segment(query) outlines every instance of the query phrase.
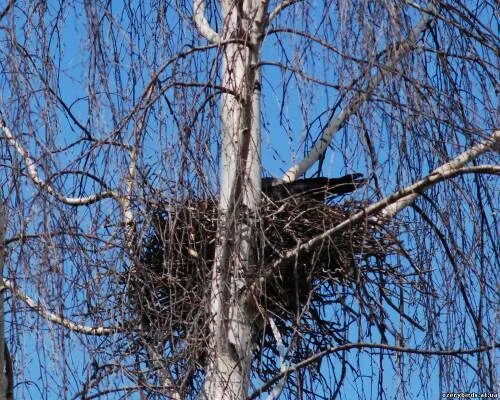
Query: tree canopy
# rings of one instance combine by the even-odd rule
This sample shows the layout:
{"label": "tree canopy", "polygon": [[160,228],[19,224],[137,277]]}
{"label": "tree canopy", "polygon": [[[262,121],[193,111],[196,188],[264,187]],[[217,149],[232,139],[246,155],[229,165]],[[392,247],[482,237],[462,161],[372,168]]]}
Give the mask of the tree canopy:
{"label": "tree canopy", "polygon": [[[2,203],[0,263],[3,274],[1,341],[2,395],[18,398],[111,399],[124,398],[223,399],[264,398],[434,398],[443,392],[492,392],[497,391],[498,297],[498,112],[498,33],[493,1],[255,1],[73,1],[55,2],[12,0],[0,7],[0,175]],[[285,187],[304,178],[339,177],[354,173],[355,183],[345,196],[301,199]],[[270,182],[280,188],[279,197],[266,195]]]}

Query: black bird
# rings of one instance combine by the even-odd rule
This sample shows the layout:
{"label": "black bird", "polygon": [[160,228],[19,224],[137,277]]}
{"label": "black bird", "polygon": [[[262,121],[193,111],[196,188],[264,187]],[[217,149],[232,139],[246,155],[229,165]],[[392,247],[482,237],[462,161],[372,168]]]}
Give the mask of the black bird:
{"label": "black bird", "polygon": [[272,200],[280,200],[292,197],[306,197],[309,199],[320,201],[353,192],[359,187],[366,183],[362,174],[356,173],[337,178],[331,178],[323,177],[299,179],[292,182],[282,182],[276,178],[266,177],[262,178],[262,192]]}

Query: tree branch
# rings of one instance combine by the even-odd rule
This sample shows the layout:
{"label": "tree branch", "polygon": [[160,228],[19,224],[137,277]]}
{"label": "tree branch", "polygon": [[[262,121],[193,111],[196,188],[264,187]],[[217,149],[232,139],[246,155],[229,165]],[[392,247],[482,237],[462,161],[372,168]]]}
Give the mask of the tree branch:
{"label": "tree branch", "polygon": [[274,20],[283,10],[292,5],[301,1],[303,0],[284,0],[277,5],[269,15],[268,22],[268,24]]}
{"label": "tree branch", "polygon": [[295,259],[301,252],[310,250],[314,246],[329,237],[346,229],[352,225],[366,220],[368,216],[378,213],[381,214],[380,222],[386,221],[394,216],[401,210],[409,205],[418,197],[419,193],[428,189],[441,181],[452,178],[458,175],[471,172],[475,173],[480,172],[485,173],[500,174],[500,167],[497,166],[485,165],[477,167],[463,168],[465,164],[473,160],[482,154],[491,150],[499,151],[500,141],[500,130],[496,130],[490,137],[462,153],[450,162],[444,164],[432,172],[425,178],[367,207],[353,215],[345,221],[287,252],[270,266],[265,276],[260,278],[259,281],[263,281],[282,266]]}
{"label": "tree branch", "polygon": [[147,350],[149,358],[154,368],[157,372],[161,381],[161,388],[168,390],[169,397],[173,400],[179,400],[182,398],[179,392],[175,391],[175,386],[172,378],[169,372],[168,368],[163,361],[163,356],[157,352],[151,345],[147,345]]}
{"label": "tree branch", "polygon": [[480,353],[492,350],[499,347],[500,343],[495,343],[472,349],[458,349],[442,350],[420,349],[403,347],[385,344],[371,343],[351,343],[335,347],[329,346],[324,350],[290,367],[285,371],[280,372],[251,394],[246,400],[251,400],[270,389],[272,385],[280,380],[287,375],[307,366],[308,365],[317,361],[328,354],[356,349],[376,349],[392,351],[400,353],[406,353],[431,356],[456,356]]}
{"label": "tree branch", "polygon": [[[293,181],[303,174],[324,154],[331,142],[334,136],[351,116],[358,111],[361,106],[371,95],[383,79],[386,71],[391,71],[416,42],[419,35],[427,28],[428,24],[432,21],[433,17],[426,14],[410,33],[407,39],[399,44],[393,52],[392,56],[386,64],[380,68],[378,73],[370,77],[364,89],[356,92],[347,106],[326,128],[309,153],[304,159],[289,169],[283,176],[282,181]],[[368,69],[366,74],[370,74],[370,69]]]}
{"label": "tree branch", "polygon": [[487,151],[493,150],[498,152],[500,143],[500,130],[497,130],[487,139],[475,146],[462,153],[450,162],[446,163],[432,172],[427,178],[417,182],[405,190],[408,194],[401,197],[397,200],[383,208],[382,215],[385,218],[391,218],[404,208],[411,204],[418,196],[420,191],[425,190],[437,183],[443,180],[467,173],[479,173],[500,174],[500,167],[492,165],[484,165],[473,167],[463,167],[468,163]]}
{"label": "tree branch", "polygon": [[210,42],[215,44],[220,42],[220,36],[216,31],[212,29],[205,17],[205,0],[193,0],[193,17],[196,25],[200,34],[204,37]]}
{"label": "tree branch", "polygon": [[68,205],[75,206],[89,205],[106,198],[112,198],[120,200],[120,196],[116,191],[108,190],[92,195],[83,197],[67,197],[57,192],[49,183],[45,182],[40,178],[36,168],[36,164],[29,154],[29,153],[14,136],[4,120],[0,118],[0,126],[9,144],[11,144],[23,159],[26,165],[28,175],[35,185],[41,189],[45,190],[50,194],[63,203]]}
{"label": "tree branch", "polygon": [[0,12],[0,20],[1,20],[6,16],[9,11],[13,6],[15,2],[15,0],[11,0],[3,10],[4,11]]}
{"label": "tree branch", "polygon": [[[4,293],[0,292],[0,398],[8,399],[9,385],[9,381],[10,381],[8,372],[11,365],[9,367],[8,350],[5,340],[5,322],[4,318],[5,314],[4,299]],[[5,241],[6,225],[6,214],[4,208],[3,200],[0,198],[0,278],[3,277],[4,271]],[[7,372],[5,375],[4,371]]]}
{"label": "tree branch", "polygon": [[273,335],[276,341],[279,353],[280,367],[280,371],[285,373],[283,377],[279,382],[277,386],[275,386],[269,395],[266,400],[273,400],[278,399],[283,389],[286,382],[286,373],[288,369],[287,363],[285,361],[285,350],[281,335],[275,323],[273,318],[269,318],[269,322],[273,333]]}
{"label": "tree branch", "polygon": [[4,357],[5,367],[6,383],[7,383],[5,392],[6,400],[14,400],[14,374],[13,363],[7,343],[6,344],[4,340]]}
{"label": "tree branch", "polygon": [[77,324],[60,315],[58,315],[48,310],[45,306],[38,302],[37,302],[20,290],[11,280],[3,279],[1,285],[5,288],[9,289],[12,293],[26,304],[30,308],[36,312],[42,317],[48,321],[62,326],[72,331],[83,334],[88,335],[100,336],[116,334],[125,330],[125,327],[121,326],[117,327],[93,327]]}

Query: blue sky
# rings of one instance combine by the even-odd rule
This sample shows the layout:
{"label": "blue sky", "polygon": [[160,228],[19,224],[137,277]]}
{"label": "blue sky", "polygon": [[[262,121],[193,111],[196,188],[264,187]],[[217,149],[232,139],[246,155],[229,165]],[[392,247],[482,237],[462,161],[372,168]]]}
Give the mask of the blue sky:
{"label": "blue sky", "polygon": [[[104,30],[105,42],[112,48],[115,39],[122,59],[115,77],[120,76],[121,83],[111,80],[108,87],[112,95],[107,99],[105,93],[90,93],[87,85],[90,78],[99,76],[97,69],[90,64],[89,52],[95,43],[88,43],[83,9],[77,12],[66,9],[56,25],[46,27],[52,33],[44,35],[53,41],[49,49],[61,73],[48,75],[57,82],[58,93],[70,107],[75,116],[99,138],[105,138],[114,126],[110,104],[116,107],[116,116],[124,114],[137,100],[154,70],[179,49],[185,50],[199,43],[188,18],[181,21],[182,30],[178,30],[176,12],[167,8],[165,32],[129,30],[126,25],[141,13],[141,7],[131,11],[121,7],[121,2],[114,2],[115,18],[124,20],[123,30]],[[290,73],[282,75],[277,67],[266,65],[263,69],[263,164],[265,173],[278,176],[303,156],[305,134],[310,125],[312,136],[318,136],[326,122],[329,113],[323,115],[319,122],[311,123],[338,100],[338,90],[311,85]],[[17,337],[17,345],[16,362],[26,368],[26,383],[19,382],[23,398],[71,398],[78,389],[81,377],[92,372],[92,356],[84,350],[87,344],[75,335],[59,332],[65,339],[61,341],[43,322],[36,320],[28,313],[15,322],[32,328]],[[429,157],[420,163],[420,170],[397,166],[399,154],[398,141],[389,137],[394,132],[403,132],[405,127],[399,125],[382,101],[370,110],[375,114],[365,116],[371,127],[378,129],[377,151],[381,177],[385,178],[383,190],[387,195],[395,188],[426,174],[440,159],[431,154],[439,145],[422,140],[421,146],[428,149]],[[22,114],[23,101],[29,105],[40,125],[18,124],[13,127],[21,134],[36,131],[37,141],[24,141],[35,157],[44,155],[44,148],[56,148],[73,142],[81,133],[61,110],[53,110],[42,101],[44,97],[12,100],[7,88],[2,94],[2,103],[11,101],[7,120],[16,121],[16,113]],[[160,114],[149,124],[144,149],[143,167],[150,166],[157,182],[166,188],[172,180],[179,177],[179,171],[168,163],[179,158],[175,152],[179,147],[176,126],[165,102],[183,101],[182,92],[171,90],[155,110]],[[302,53],[303,44],[299,39],[283,34],[279,42],[273,34],[266,39],[262,60],[287,62],[305,69],[310,74],[333,83],[348,83],[356,69],[343,71],[343,65],[335,59],[324,65],[325,56],[317,47]],[[360,119],[353,118],[337,135],[326,156],[322,173],[329,176],[336,176],[355,171],[369,175],[373,172],[364,145]],[[100,173],[111,186],[120,185],[120,169],[126,162],[118,150],[110,155],[95,152],[96,160],[93,164],[79,155],[90,147],[84,144],[52,157],[48,170],[67,167],[83,168]],[[398,378],[393,368],[394,359],[386,356],[380,365],[378,358],[362,355],[352,358],[364,377],[355,379],[351,374],[345,382],[345,398],[357,397],[358,390],[368,398],[377,387],[378,372],[383,368],[388,398],[395,394],[392,385]],[[76,277],[85,272],[75,270],[75,266],[86,263],[89,267],[104,260],[110,267],[121,268],[112,261],[114,252],[102,258],[85,255],[75,261],[55,253],[54,258],[64,260],[61,277],[54,271],[47,272],[57,293],[69,294],[62,300],[66,306],[85,301],[85,294],[71,287],[73,281],[66,282],[63,276]],[[84,230],[93,230],[90,219],[103,213],[117,219],[116,207],[110,200],[90,209],[84,208],[68,215],[65,211],[36,209],[36,202],[31,212],[40,222],[29,227],[34,231],[57,217],[67,218]],[[403,384],[418,398],[436,398],[442,390],[438,382],[439,363],[434,357],[420,374],[430,376],[429,384],[422,386],[416,381]],[[214,151],[218,142],[218,132],[204,132],[212,121],[217,124],[217,109],[211,117],[201,116],[195,128],[203,132],[209,150]],[[26,290],[36,298],[41,297],[56,310],[62,299],[51,299],[42,287],[27,285]],[[38,49],[36,32],[28,30],[23,34],[20,27],[18,40],[35,53]],[[307,8],[313,21],[320,16],[327,20],[335,15],[312,2]],[[42,116],[46,110],[57,116],[57,135],[43,128],[45,121]],[[217,175],[217,155],[205,159],[205,172],[214,183]],[[310,28],[305,19],[291,8],[286,17],[300,29]],[[78,179],[61,180],[61,188],[77,195]],[[101,343],[95,354],[104,354],[115,338],[94,340]],[[160,38],[170,45],[154,54],[150,41]],[[194,80],[204,80],[215,67],[210,64],[202,67]],[[52,380],[62,379],[68,382],[70,391],[62,395]],[[32,187],[25,186],[22,195],[30,201],[36,195]],[[181,61],[177,66],[189,73],[197,64]],[[373,187],[359,192],[358,197],[373,198]],[[328,22],[321,26],[312,25],[319,36],[328,30]],[[175,71],[169,66],[160,78],[166,82]],[[33,91],[42,87],[38,77],[30,77]],[[451,154],[457,154],[456,142],[445,144]],[[441,315],[443,325],[451,325],[453,316]],[[90,192],[98,190],[98,185],[88,183],[83,190]],[[339,33],[357,26],[355,21],[352,26],[335,26]],[[420,344],[425,336],[416,332],[412,340]],[[413,356],[403,355],[406,365],[412,365]],[[130,136],[130,124],[120,133],[124,137]],[[32,263],[35,271],[37,258],[22,263],[28,266]],[[54,367],[51,371],[40,367],[48,362]],[[409,234],[406,239],[410,247],[416,245]],[[389,311],[390,320],[399,318],[394,311]],[[409,211],[404,217],[414,221],[415,216]],[[379,43],[381,49],[387,37],[382,34]],[[44,394],[36,387],[52,387]],[[117,377],[126,385],[130,383],[126,377]],[[427,244],[436,247],[436,253],[443,253],[435,243]],[[458,333],[456,344],[450,337],[450,345],[460,344]],[[52,15],[56,14],[57,7],[51,3]],[[53,347],[54,343],[63,343],[65,348]],[[99,225],[94,232],[102,232],[106,229]],[[401,99],[405,100],[405,90],[401,86]],[[358,38],[345,38],[349,45]],[[98,276],[90,271],[88,281]],[[27,272],[18,269],[19,279]],[[487,120],[479,110],[477,118]],[[142,12],[147,14],[148,6],[144,4]],[[468,331],[470,322],[460,328]],[[486,126],[486,122],[478,121],[477,126]],[[379,340],[375,330],[371,339]],[[216,52],[210,51],[207,58],[212,58]],[[202,89],[189,92],[204,94]],[[88,100],[93,94],[99,101]],[[15,258],[23,255],[14,250]],[[20,16],[18,27],[25,21]],[[358,332],[351,332],[354,341]],[[105,281],[95,286],[105,287]],[[201,55],[196,62],[204,62]],[[135,80],[131,77],[136,69]],[[403,84],[396,80],[393,85]]]}

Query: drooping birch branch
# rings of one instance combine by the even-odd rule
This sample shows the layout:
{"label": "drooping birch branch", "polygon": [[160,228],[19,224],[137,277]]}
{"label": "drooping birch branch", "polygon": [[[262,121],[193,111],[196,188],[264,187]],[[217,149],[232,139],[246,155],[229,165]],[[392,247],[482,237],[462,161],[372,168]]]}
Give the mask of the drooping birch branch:
{"label": "drooping birch branch", "polygon": [[433,171],[427,178],[416,183],[413,186],[421,185],[422,189],[417,188],[410,190],[411,194],[406,195],[395,202],[383,208],[381,217],[389,219],[393,217],[400,211],[415,201],[419,194],[418,192],[424,190],[445,179],[448,179],[460,174],[469,173],[486,173],[500,175],[500,167],[493,165],[483,165],[467,168],[463,166],[485,152],[492,150],[497,152],[500,151],[500,130],[496,130],[490,138],[462,153],[456,158]]}
{"label": "drooping birch branch", "polygon": [[[283,181],[293,181],[303,174],[324,154],[331,142],[334,136],[342,127],[351,116],[357,112],[363,103],[367,100],[382,81],[386,72],[393,70],[396,65],[412,48],[418,39],[419,35],[426,29],[428,25],[433,19],[432,15],[426,14],[409,34],[407,39],[399,44],[389,57],[387,63],[380,67],[379,72],[369,78],[364,88],[359,90],[350,100],[348,104],[337,117],[326,128],[311,150],[304,159],[286,171],[282,178]],[[369,74],[370,70],[366,73]]]}
{"label": "drooping birch branch", "polygon": [[433,171],[426,177],[407,187],[398,191],[387,197],[371,205],[356,213],[346,220],[341,223],[291,250],[288,251],[269,267],[269,275],[273,271],[277,271],[281,266],[295,259],[301,252],[309,250],[323,240],[348,228],[350,225],[360,223],[373,215],[378,214],[377,221],[382,222],[386,221],[392,218],[400,211],[409,205],[417,198],[419,194],[440,182],[465,173],[488,173],[500,175],[500,167],[492,165],[475,168],[463,168],[466,164],[483,154],[490,151],[500,151],[500,130],[496,130],[492,135],[481,142],[465,151],[452,160]]}
{"label": "drooping birch branch", "polygon": [[208,22],[205,17],[205,0],[193,0],[193,17],[196,25],[200,34],[204,37],[210,42],[215,44],[220,42],[220,37],[218,33],[212,28]]}
{"label": "drooping birch branch", "polygon": [[284,0],[278,4],[272,11],[269,15],[268,22],[269,23],[275,19],[283,10],[292,5],[301,1],[303,0]]}
{"label": "drooping birch branch", "polygon": [[36,312],[42,317],[48,321],[62,326],[70,330],[81,334],[98,336],[111,335],[125,330],[125,327],[101,327],[99,326],[95,327],[83,325],[75,323],[64,317],[50,311],[43,305],[32,298],[20,290],[11,280],[3,279],[0,285],[1,286],[10,290],[15,296],[21,300],[30,308]]}
{"label": "drooping birch branch", "polygon": [[251,400],[256,398],[271,388],[274,384],[287,375],[299,370],[309,365],[314,363],[329,354],[358,349],[371,349],[391,351],[402,353],[423,355],[430,356],[455,356],[470,355],[490,351],[499,347],[500,343],[494,343],[476,348],[468,349],[447,349],[443,350],[423,349],[411,348],[386,344],[372,343],[348,343],[337,347],[329,346],[324,350],[290,367],[285,371],[281,371],[255,391],[251,395],[247,397],[247,400]]}
{"label": "drooping birch branch", "polygon": [[[125,179],[125,187],[126,191],[125,195],[113,190],[108,189],[94,195],[79,197],[67,197],[58,192],[52,185],[40,178],[37,170],[36,163],[20,142],[16,139],[3,119],[0,120],[0,126],[9,144],[11,144],[22,158],[27,168],[27,175],[36,186],[48,193],[64,204],[72,206],[81,206],[90,205],[104,199],[109,198],[116,200],[121,207],[123,222],[125,229],[126,246],[129,254],[132,254],[134,225],[133,222],[134,218],[131,201],[133,189],[137,168],[138,149],[140,132],[143,130],[147,114],[147,109],[146,109],[135,132],[135,144],[131,148],[131,159]],[[152,95],[152,86],[147,94],[148,98]]]}
{"label": "drooping birch branch", "polygon": [[106,190],[102,192],[88,196],[80,197],[68,197],[61,194],[55,190],[53,186],[41,179],[36,168],[36,163],[30,155],[29,153],[15,137],[2,118],[0,121],[0,126],[9,144],[11,144],[22,158],[27,168],[27,174],[34,184],[56,198],[63,203],[68,205],[75,206],[89,205],[106,198],[114,198],[118,200],[120,197],[117,192],[110,190]]}
{"label": "drooping birch branch", "polygon": [[125,229],[125,246],[129,256],[133,259],[135,255],[135,247],[136,243],[135,232],[135,222],[132,204],[132,200],[137,172],[137,164],[139,157],[142,135],[147,122],[150,101],[154,90],[154,85],[151,85],[146,92],[144,100],[145,107],[143,112],[139,119],[139,123],[134,126],[133,135],[134,133],[134,141],[133,145],[129,146],[130,150],[130,160],[125,178],[125,196],[120,196],[119,200],[122,210],[122,216]]}

